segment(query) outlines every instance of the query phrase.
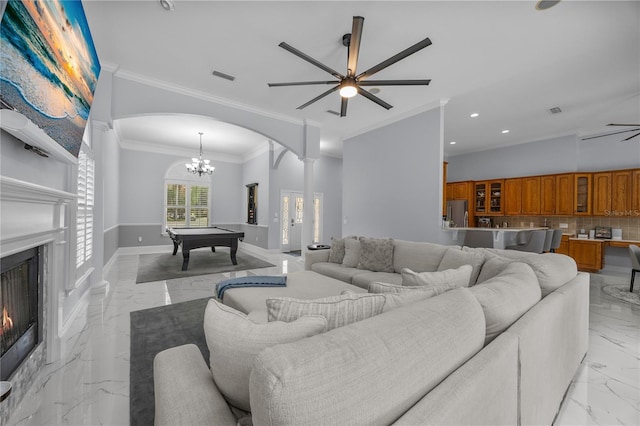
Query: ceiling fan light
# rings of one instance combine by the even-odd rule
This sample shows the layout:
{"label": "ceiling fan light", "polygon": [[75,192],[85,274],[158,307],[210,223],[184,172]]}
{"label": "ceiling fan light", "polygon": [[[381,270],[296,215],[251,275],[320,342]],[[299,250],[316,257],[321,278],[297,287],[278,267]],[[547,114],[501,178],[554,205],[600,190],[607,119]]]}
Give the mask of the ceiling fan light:
{"label": "ceiling fan light", "polygon": [[344,81],[341,85],[341,87],[339,91],[341,97],[346,98],[350,98],[355,96],[358,92],[357,88],[354,82],[352,81]]}

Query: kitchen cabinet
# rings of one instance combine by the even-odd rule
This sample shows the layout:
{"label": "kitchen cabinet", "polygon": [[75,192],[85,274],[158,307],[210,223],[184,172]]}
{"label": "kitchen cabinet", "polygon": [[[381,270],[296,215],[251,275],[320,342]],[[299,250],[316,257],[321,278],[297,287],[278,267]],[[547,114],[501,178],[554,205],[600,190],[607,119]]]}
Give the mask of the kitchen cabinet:
{"label": "kitchen cabinet", "polygon": [[604,264],[604,241],[592,240],[570,239],[569,247],[570,249],[570,256],[576,261],[578,269],[581,271],[592,272],[597,272],[603,268]]}
{"label": "kitchen cabinet", "polygon": [[574,173],[574,215],[591,215],[592,213],[591,205],[592,199],[592,173]]}
{"label": "kitchen cabinet", "polygon": [[540,177],[527,177],[522,179],[522,213],[525,215],[540,215]]}
{"label": "kitchen cabinet", "polygon": [[473,182],[455,182],[447,184],[448,188],[447,190],[448,194],[447,199],[450,200],[470,200],[470,191],[469,189]]}
{"label": "kitchen cabinet", "polygon": [[511,179],[505,179],[504,184],[504,215],[520,215],[522,210],[522,178],[513,178]]}
{"label": "kitchen cabinet", "polygon": [[632,214],[640,214],[640,169],[632,171],[632,197],[631,206]]}
{"label": "kitchen cabinet", "polygon": [[546,176],[540,176],[540,215],[552,215],[556,214],[556,175],[548,175]]}
{"label": "kitchen cabinet", "polygon": [[611,181],[612,176],[610,172],[601,172],[599,173],[593,173],[592,177],[593,193],[592,215],[603,216],[610,213],[611,207],[611,199],[612,201],[611,192],[612,188]]}
{"label": "kitchen cabinet", "polygon": [[563,174],[555,175],[555,215],[573,215],[574,209],[574,174],[571,173],[567,174]]}
{"label": "kitchen cabinet", "polygon": [[[612,188],[611,193],[611,205],[609,215],[614,215],[627,214],[627,212],[631,210],[632,204],[633,182],[633,170],[623,170],[621,171],[615,171],[611,172],[611,184]],[[637,187],[637,191],[640,191],[640,187]]]}
{"label": "kitchen cabinet", "polygon": [[475,182],[474,189],[475,215],[483,215],[494,216],[503,214],[503,190],[504,180],[500,179],[499,180],[495,180],[480,182]]}

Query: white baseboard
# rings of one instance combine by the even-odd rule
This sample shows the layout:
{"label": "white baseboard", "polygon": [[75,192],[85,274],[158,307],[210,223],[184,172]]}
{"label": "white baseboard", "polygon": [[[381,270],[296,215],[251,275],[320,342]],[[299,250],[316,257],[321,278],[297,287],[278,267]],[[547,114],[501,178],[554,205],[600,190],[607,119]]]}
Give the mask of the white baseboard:
{"label": "white baseboard", "polygon": [[84,311],[88,308],[89,296],[91,292],[90,288],[87,289],[74,306],[72,311],[67,319],[62,326],[59,331],[59,337],[63,337],[69,330],[70,327],[74,322],[79,314]]}
{"label": "white baseboard", "polygon": [[125,247],[121,247],[116,250],[116,255],[132,255],[141,254],[160,253],[173,252],[173,245],[153,245],[151,246],[147,246]]}

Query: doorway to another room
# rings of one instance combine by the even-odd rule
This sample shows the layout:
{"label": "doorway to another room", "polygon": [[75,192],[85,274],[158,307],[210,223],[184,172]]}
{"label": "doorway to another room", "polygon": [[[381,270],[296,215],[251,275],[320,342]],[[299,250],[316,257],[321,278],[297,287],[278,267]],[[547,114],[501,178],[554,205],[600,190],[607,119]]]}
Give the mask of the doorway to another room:
{"label": "doorway to another room", "polygon": [[[280,243],[281,251],[297,256],[301,255],[302,251],[302,239],[304,219],[304,193],[296,191],[283,191],[281,194],[281,229],[280,231],[281,239]],[[322,221],[323,193],[314,193],[313,225],[312,229],[313,235],[313,243],[317,243],[321,240]]]}

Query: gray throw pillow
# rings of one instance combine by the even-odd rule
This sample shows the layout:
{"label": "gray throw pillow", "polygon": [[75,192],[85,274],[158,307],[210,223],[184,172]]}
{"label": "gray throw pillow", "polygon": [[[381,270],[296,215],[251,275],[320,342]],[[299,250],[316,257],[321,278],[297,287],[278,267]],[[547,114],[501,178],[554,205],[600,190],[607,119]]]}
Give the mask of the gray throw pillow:
{"label": "gray throw pillow", "polygon": [[350,267],[354,268],[358,266],[359,261],[360,257],[361,245],[358,239],[345,238],[344,241],[345,251],[345,255],[342,262],[343,266]]}
{"label": "gray throw pillow", "polygon": [[482,267],[476,282],[476,285],[484,282],[494,277],[499,274],[510,264],[518,260],[511,259],[504,257],[496,255],[488,254],[486,259]]}
{"label": "gray throw pillow", "polygon": [[385,298],[385,304],[383,310],[384,313],[414,302],[432,297],[438,294],[437,289],[431,288],[425,286],[413,287],[390,284],[378,282],[373,282],[369,284],[368,292],[375,294],[382,294]]}
{"label": "gray throw pillow", "polygon": [[393,252],[394,248],[393,239],[370,238],[366,237],[360,237],[360,242],[361,246],[360,253],[360,260],[358,266],[358,268],[376,272],[394,272],[393,261]]}
{"label": "gray throw pillow", "polygon": [[329,254],[328,262],[335,263],[342,263],[345,255],[345,243],[343,238],[337,238],[331,237],[331,246]]}
{"label": "gray throw pillow", "polygon": [[217,387],[229,403],[233,406],[246,411],[250,411],[249,394],[249,379],[254,360],[258,353],[266,348],[277,344],[292,342],[324,332],[327,326],[327,320],[321,316],[307,316],[292,322],[273,322],[261,324],[254,323],[244,314],[211,298],[206,308],[203,323],[206,342],[210,352],[210,365],[212,375]]}
{"label": "gray throw pillow", "polygon": [[343,326],[380,314],[385,304],[385,298],[381,295],[376,295],[364,293],[350,293],[341,295],[311,300],[296,299],[283,297],[269,298],[266,302],[269,321],[281,321],[290,322],[307,315],[320,315],[325,317],[328,323],[327,330],[329,330]]}
{"label": "gray throw pillow", "polygon": [[437,270],[440,271],[457,268],[463,265],[467,264],[472,266],[472,270],[468,286],[474,286],[480,273],[483,264],[485,260],[485,254],[481,251],[465,251],[455,248],[449,248],[445,253],[439,265]]}

